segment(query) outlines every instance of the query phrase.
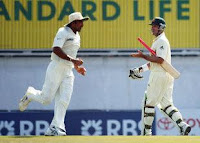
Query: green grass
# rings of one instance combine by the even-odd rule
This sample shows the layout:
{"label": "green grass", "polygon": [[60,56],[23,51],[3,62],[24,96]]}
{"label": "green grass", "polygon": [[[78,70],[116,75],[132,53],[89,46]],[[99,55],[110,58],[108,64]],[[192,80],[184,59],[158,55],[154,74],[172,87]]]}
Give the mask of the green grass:
{"label": "green grass", "polygon": [[19,136],[0,136],[0,143],[200,143],[200,136],[72,136],[56,137],[36,136],[27,136],[23,137]]}

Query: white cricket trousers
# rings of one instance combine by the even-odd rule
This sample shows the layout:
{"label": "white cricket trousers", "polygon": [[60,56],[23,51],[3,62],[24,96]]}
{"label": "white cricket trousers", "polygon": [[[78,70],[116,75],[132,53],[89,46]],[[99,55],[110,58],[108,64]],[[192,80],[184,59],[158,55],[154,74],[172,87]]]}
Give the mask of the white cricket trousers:
{"label": "white cricket trousers", "polygon": [[42,91],[38,90],[36,90],[29,96],[31,100],[39,102],[43,104],[49,104],[55,97],[55,102],[54,115],[51,125],[53,125],[62,129],[65,130],[64,120],[65,118],[66,111],[70,102],[71,96],[73,91],[74,75],[72,69],[72,67],[65,64],[64,62],[60,61],[51,61],[47,69],[46,74],[46,75]]}
{"label": "white cricket trousers", "polygon": [[159,104],[162,106],[160,107],[165,107],[169,105],[172,105],[173,103],[172,95],[173,91],[174,79],[168,73],[158,72],[151,72],[149,79],[149,80],[146,92],[147,98],[146,105],[152,106],[156,107],[155,106]]}

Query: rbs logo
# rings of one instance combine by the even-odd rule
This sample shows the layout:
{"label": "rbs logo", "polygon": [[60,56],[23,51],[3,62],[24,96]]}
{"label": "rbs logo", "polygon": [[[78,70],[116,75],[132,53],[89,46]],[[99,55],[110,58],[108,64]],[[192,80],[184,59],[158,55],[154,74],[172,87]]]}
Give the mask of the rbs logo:
{"label": "rbs logo", "polygon": [[[18,134],[22,136],[25,135],[34,135],[32,134],[39,135],[43,135],[47,129],[49,125],[50,124],[46,121],[41,121],[43,120],[33,122],[24,120],[19,122],[19,128],[15,126],[17,126],[15,121],[0,121],[0,135],[8,135],[6,136],[13,135],[18,135]],[[19,133],[15,130],[18,129],[19,129]]]}
{"label": "rbs logo", "polygon": [[109,119],[105,121],[107,123],[102,123],[104,122],[100,119],[98,120],[81,120],[82,127],[81,128],[81,134],[84,135],[104,135],[103,133],[103,129],[106,130],[105,136],[106,135],[138,135],[140,130],[140,125],[139,127],[140,122],[138,123],[135,121],[131,119],[124,119],[121,121],[113,119]]}

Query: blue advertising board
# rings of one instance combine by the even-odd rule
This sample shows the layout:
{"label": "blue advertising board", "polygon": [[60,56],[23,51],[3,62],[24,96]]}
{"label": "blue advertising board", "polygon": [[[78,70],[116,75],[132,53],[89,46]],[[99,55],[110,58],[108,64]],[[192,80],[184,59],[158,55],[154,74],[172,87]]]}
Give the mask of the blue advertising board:
{"label": "blue advertising board", "polygon": [[[67,111],[65,122],[67,133],[69,135],[97,135],[95,136],[102,135],[140,135],[141,114],[141,110],[131,111],[102,111],[84,110],[82,111]],[[16,112],[0,112],[0,135],[18,135],[22,136],[27,135],[43,135],[47,129],[53,117],[53,111],[47,111],[43,112],[35,111],[20,112],[14,111]],[[153,124],[153,134],[155,134],[155,124]]]}

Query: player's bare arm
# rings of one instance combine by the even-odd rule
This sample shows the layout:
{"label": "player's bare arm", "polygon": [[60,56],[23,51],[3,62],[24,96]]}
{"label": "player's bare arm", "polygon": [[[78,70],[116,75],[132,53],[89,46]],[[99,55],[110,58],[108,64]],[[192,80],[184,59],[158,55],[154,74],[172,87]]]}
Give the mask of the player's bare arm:
{"label": "player's bare arm", "polygon": [[142,58],[148,61],[160,64],[162,64],[164,60],[163,58],[151,55],[152,56],[148,55],[143,54],[139,49],[137,53],[135,53],[131,54],[132,57],[141,58]]}
{"label": "player's bare arm", "polygon": [[75,63],[73,64],[79,66],[83,64],[83,60],[79,58],[75,59],[70,56],[65,54],[63,50],[59,47],[53,47],[53,52],[58,56],[63,59],[70,61],[73,63]]}

